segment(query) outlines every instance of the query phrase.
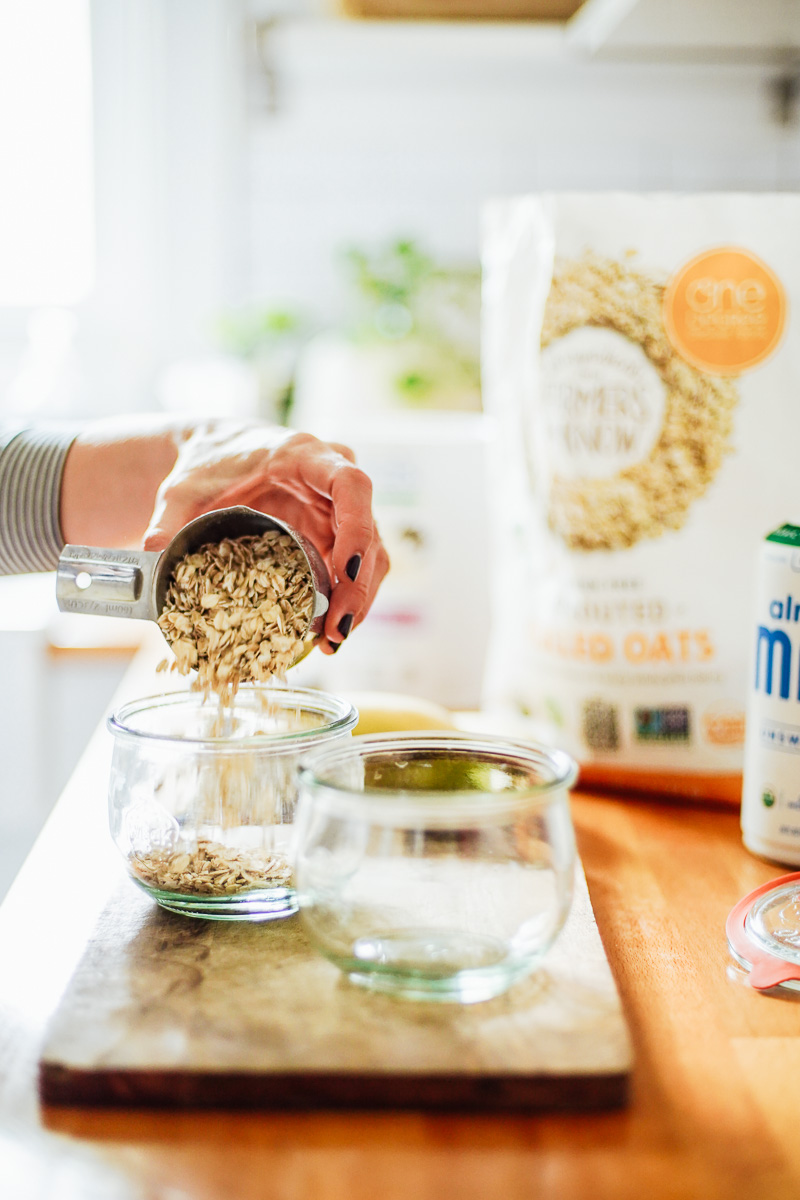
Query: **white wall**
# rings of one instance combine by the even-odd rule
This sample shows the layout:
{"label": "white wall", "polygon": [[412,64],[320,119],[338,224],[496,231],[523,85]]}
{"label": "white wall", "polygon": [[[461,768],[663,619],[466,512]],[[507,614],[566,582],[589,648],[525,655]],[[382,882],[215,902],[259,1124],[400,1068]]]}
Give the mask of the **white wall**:
{"label": "white wall", "polygon": [[243,16],[239,0],[92,0],[95,125],[97,242],[97,287],[80,315],[82,359],[86,378],[86,413],[154,407],[157,373],[173,356],[198,352],[209,344],[214,320],[228,298],[240,292],[246,249],[241,246],[242,214],[245,210],[242,150]]}
{"label": "white wall", "polygon": [[250,290],[254,297],[289,298],[335,315],[341,292],[333,259],[337,248],[350,242],[372,243],[400,234],[413,234],[444,255],[475,260],[479,252],[479,212],[488,195],[538,189],[794,189],[800,186],[800,134],[797,124],[781,125],[775,119],[771,83],[783,72],[766,61],[725,63],[706,48],[660,63],[658,49],[643,47],[616,61],[570,53],[551,28],[487,26],[414,26],[307,21],[277,25],[264,43],[276,110],[258,106],[258,89],[252,86],[248,129]]}
{"label": "white wall", "polygon": [[[156,407],[158,373],[173,357],[203,351],[213,339],[213,326],[222,306],[242,292],[248,249],[245,236],[246,188],[243,142],[246,25],[240,0],[90,0],[93,139],[95,281],[88,295],[71,309],[75,335],[59,379],[45,379],[43,353],[33,354],[31,330],[46,296],[38,294],[12,308],[0,306],[0,416],[23,419],[93,415]],[[51,143],[59,138],[57,79],[46,79],[51,88],[40,102],[45,115],[31,135],[37,155],[58,158]],[[14,172],[26,148],[6,139],[0,146],[0,172]],[[25,407],[18,402],[20,371],[38,372],[36,396],[27,388]],[[59,30],[46,27],[39,34],[43,46],[56,58],[63,48],[52,42]],[[65,238],[81,233],[61,221]]]}
{"label": "white wall", "polygon": [[[477,259],[480,204],[490,194],[542,188],[797,188],[800,184],[800,136],[797,123],[778,124],[770,88],[800,43],[800,6],[791,0],[639,0],[600,55],[593,58],[555,26],[320,20],[317,0],[92,0],[97,280],[93,295],[79,307],[74,369],[76,406],[85,414],[153,406],[158,372],[174,357],[201,353],[214,344],[214,322],[222,309],[241,300],[296,301],[325,319],[337,318],[342,288],[333,255],[345,243],[373,244],[403,233],[415,236],[446,257]],[[0,384],[8,384],[19,364],[28,313],[0,312]],[[271,32],[256,45],[252,24],[278,12]]]}

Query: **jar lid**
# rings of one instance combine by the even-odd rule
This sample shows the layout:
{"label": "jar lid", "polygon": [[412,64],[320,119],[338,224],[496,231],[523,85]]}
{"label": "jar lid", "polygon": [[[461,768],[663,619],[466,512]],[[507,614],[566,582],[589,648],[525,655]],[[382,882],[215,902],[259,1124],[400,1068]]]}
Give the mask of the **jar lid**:
{"label": "jar lid", "polygon": [[800,871],[774,879],[749,893],[734,906],[727,919],[726,930],[730,950],[733,956],[748,972],[748,984],[756,990],[767,990],[781,985],[800,992]]}

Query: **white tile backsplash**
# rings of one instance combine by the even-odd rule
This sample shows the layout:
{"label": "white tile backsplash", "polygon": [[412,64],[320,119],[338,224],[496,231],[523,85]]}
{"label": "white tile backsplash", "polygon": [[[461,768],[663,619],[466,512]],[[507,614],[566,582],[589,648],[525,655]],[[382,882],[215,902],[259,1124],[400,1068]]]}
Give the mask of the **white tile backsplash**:
{"label": "white tile backsplash", "polygon": [[[510,51],[503,41],[489,46],[483,57],[475,41],[460,54],[433,53],[416,56],[406,43],[393,55],[390,37],[357,35],[339,67],[331,54],[322,62],[324,44],[317,30],[304,39],[299,29],[279,42],[274,55],[281,100],[276,114],[251,113],[248,142],[250,194],[250,292],[256,297],[282,296],[334,315],[341,293],[335,258],[336,249],[351,242],[370,243],[412,234],[441,255],[476,260],[479,254],[479,216],[484,200],[491,195],[553,189],[695,190],[778,190],[796,187],[800,178],[800,131],[775,122],[767,86],[776,69],[759,64],[603,62]],[[366,56],[361,60],[354,46],[360,36]],[[339,31],[330,47],[347,45]]]}

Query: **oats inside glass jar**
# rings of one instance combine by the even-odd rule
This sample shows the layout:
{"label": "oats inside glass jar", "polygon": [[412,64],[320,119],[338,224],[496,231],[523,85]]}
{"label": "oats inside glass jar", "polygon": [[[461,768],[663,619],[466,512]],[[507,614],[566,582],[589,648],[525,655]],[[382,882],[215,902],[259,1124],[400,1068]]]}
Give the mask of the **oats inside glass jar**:
{"label": "oats inside glass jar", "polygon": [[261,920],[288,915],[296,909],[291,860],[299,762],[320,745],[350,736],[358,715],[348,701],[316,690],[264,684],[241,685],[233,702],[220,707],[219,700],[189,687],[125,703],[108,721],[115,739],[109,789],[110,830],[134,880],[162,906],[187,915],[229,920]]}

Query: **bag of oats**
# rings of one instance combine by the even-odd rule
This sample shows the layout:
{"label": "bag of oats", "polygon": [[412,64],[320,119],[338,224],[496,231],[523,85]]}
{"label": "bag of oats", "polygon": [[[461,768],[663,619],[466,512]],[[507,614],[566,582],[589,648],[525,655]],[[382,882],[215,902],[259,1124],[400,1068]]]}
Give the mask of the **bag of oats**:
{"label": "bag of oats", "polygon": [[800,329],[792,314],[800,308],[800,195],[552,194],[493,201],[484,213],[484,405],[497,421],[493,633],[483,704],[488,711],[521,716],[579,758],[582,781],[739,803],[756,549],[766,534],[799,508],[800,478],[794,462],[800,439]]}

